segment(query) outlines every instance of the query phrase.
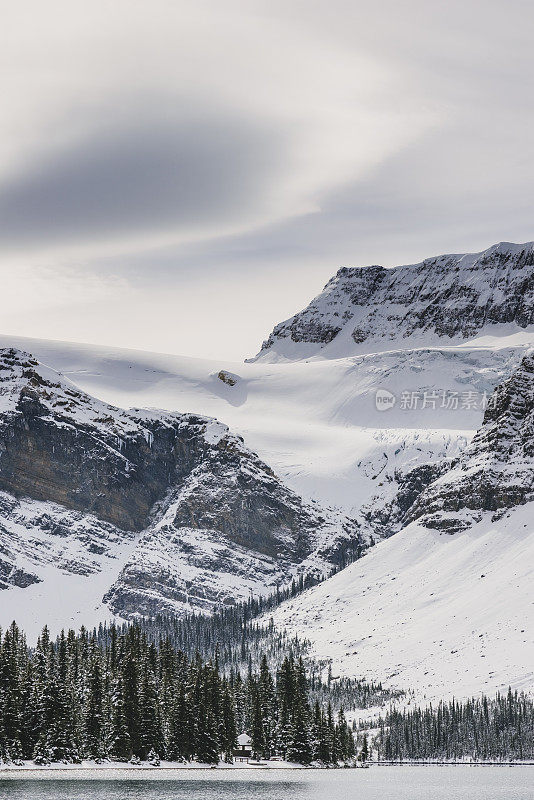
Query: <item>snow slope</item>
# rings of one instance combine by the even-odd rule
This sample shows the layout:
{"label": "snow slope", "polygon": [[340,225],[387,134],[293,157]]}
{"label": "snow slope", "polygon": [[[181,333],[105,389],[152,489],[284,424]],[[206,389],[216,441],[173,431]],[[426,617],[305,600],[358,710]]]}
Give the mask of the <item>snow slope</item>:
{"label": "snow slope", "polygon": [[277,609],[273,615],[275,624],[309,637],[318,656],[333,659],[337,674],[374,677],[393,687],[413,688],[418,702],[448,697],[466,697],[482,692],[491,693],[507,687],[534,690],[534,502],[511,510],[497,523],[487,514],[477,525],[451,536],[413,523],[394,536],[376,545],[362,558],[332,578]]}
{"label": "snow slope", "polygon": [[109,607],[103,603],[104,593],[117,581],[120,571],[131,556],[136,544],[136,536],[130,532],[123,531],[90,515],[69,511],[55,503],[32,500],[28,498],[16,499],[4,492],[0,492],[0,567],[14,561],[19,572],[18,585],[12,585],[7,589],[0,583],[0,626],[4,629],[15,619],[21,624],[30,642],[34,642],[46,622],[55,634],[62,628],[91,627],[112,618]]}
{"label": "snow slope", "polygon": [[488,405],[481,428],[461,456],[440,475],[429,475],[428,484],[404,505],[404,526],[338,575],[276,610],[275,623],[301,633],[304,628],[320,656],[333,658],[336,666],[350,674],[367,674],[396,686],[415,689],[419,700],[433,700],[445,696],[465,696],[485,690],[490,693],[508,686],[534,691],[534,395],[534,356],[526,356],[511,376],[496,388]]}

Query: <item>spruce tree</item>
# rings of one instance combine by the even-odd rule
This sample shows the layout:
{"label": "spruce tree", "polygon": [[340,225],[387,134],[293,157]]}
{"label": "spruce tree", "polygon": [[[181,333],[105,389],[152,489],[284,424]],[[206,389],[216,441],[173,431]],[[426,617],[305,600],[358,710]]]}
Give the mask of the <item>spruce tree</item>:
{"label": "spruce tree", "polygon": [[259,692],[256,686],[252,698],[252,717],[251,740],[251,745],[253,756],[257,759],[264,757],[265,753],[265,741],[261,700]]}
{"label": "spruce tree", "polygon": [[263,749],[262,756],[268,758],[274,753],[276,738],[276,719],[277,715],[276,698],[274,682],[268,666],[267,657],[263,653],[260,663],[260,668],[257,686],[262,717],[262,724],[264,744]]}
{"label": "spruce tree", "polygon": [[139,745],[138,755],[143,759],[147,758],[149,752],[153,751],[158,754],[163,753],[163,739],[156,682],[154,671],[154,665],[155,657],[151,647],[148,652],[144,655],[141,667],[142,673],[140,682],[139,701],[140,722]]}
{"label": "spruce tree", "polygon": [[124,653],[119,666],[120,672],[120,677],[123,694],[123,711],[126,722],[126,728],[128,732],[132,754],[138,757],[141,749],[140,734],[140,715],[138,681],[138,666],[131,637],[127,637],[124,646]]}
{"label": "spruce tree", "polygon": [[14,621],[5,633],[3,641],[0,646],[0,758],[7,760],[17,760],[21,758],[22,750],[21,736],[22,716],[21,655],[21,648],[20,633]]}
{"label": "spruce tree", "polygon": [[105,732],[103,678],[101,653],[94,639],[92,639],[90,644],[88,665],[87,694],[85,712],[84,751],[87,758],[99,760],[106,755],[104,746]]}
{"label": "spruce tree", "polygon": [[222,692],[222,729],[220,743],[221,748],[225,761],[231,763],[233,759],[233,751],[237,746],[237,735],[236,720],[233,700],[230,687],[224,680]]}
{"label": "spruce tree", "polygon": [[208,764],[217,764],[219,761],[219,745],[216,733],[217,729],[216,718],[211,709],[202,703],[199,707],[199,718],[197,721],[197,727],[195,740],[195,756],[197,761]]}
{"label": "spruce tree", "polygon": [[121,761],[129,761],[133,754],[132,745],[125,709],[125,697],[122,672],[119,672],[118,676],[112,682],[110,702],[110,729],[107,748],[111,758]]}

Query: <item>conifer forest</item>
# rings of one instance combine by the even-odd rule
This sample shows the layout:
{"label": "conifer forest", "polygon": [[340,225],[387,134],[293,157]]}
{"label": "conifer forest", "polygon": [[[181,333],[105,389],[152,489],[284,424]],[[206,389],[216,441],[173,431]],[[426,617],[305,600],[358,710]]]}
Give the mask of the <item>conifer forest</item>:
{"label": "conifer forest", "polygon": [[[534,759],[534,703],[526,695],[510,692],[496,697],[440,704],[436,707],[398,711],[393,702],[403,696],[384,690],[381,685],[333,676],[331,666],[323,680],[324,666],[307,657],[305,643],[286,639],[254,623],[255,635],[243,635],[243,615],[249,615],[246,606],[209,617],[191,615],[179,621],[162,617],[150,622],[63,633],[53,640],[45,626],[34,648],[28,646],[24,634],[14,622],[0,638],[0,760],[9,763],[31,760],[39,766],[54,762],[77,763],[84,760],[159,764],[161,760],[213,764],[233,761],[239,734],[248,734],[252,759],[261,760],[276,758],[305,765],[335,765],[360,763],[373,756],[380,761],[425,760],[519,760]],[[388,704],[390,710],[375,723],[348,723],[344,712]],[[223,628],[227,636],[225,647],[219,645]]]}
{"label": "conifer forest", "polygon": [[377,739],[379,756],[385,760],[400,760],[407,759],[504,761],[509,760],[519,761],[534,759],[534,703],[530,697],[510,690],[506,693],[497,695],[492,701],[484,696],[464,702],[442,702],[435,708],[417,708],[411,711],[403,712],[392,710],[380,723],[380,731]]}
{"label": "conifer forest", "polygon": [[82,759],[127,761],[141,759],[157,763],[162,758],[172,761],[197,761],[214,765],[222,759],[231,762],[239,733],[248,732],[253,756],[259,760],[275,756],[306,765],[316,759],[329,764],[355,757],[354,738],[341,709],[335,715],[331,705],[310,704],[309,681],[302,658],[284,657],[275,673],[270,670],[264,654],[256,671],[250,665],[244,675],[233,667],[223,674],[217,656],[206,661],[198,652],[191,657],[173,647],[168,638],[154,644],[136,624],[125,628],[120,634],[113,625],[102,637],[82,629],[77,636],[72,630],[53,641],[45,627],[34,649],[29,649],[21,632],[14,622],[3,636],[0,652],[0,755],[3,760],[33,759],[38,765],[55,761],[76,762]]}

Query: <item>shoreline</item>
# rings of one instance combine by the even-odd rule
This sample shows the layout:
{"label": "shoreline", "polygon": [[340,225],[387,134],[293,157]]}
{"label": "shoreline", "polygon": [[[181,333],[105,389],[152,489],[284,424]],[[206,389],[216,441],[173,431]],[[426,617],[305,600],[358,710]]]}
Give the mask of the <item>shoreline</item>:
{"label": "shoreline", "polygon": [[[232,771],[237,772],[272,771],[344,771],[348,769],[352,771],[364,769],[360,766],[346,767],[307,766],[287,763],[269,764],[218,765],[166,763],[159,766],[147,765],[133,765],[126,763],[109,763],[102,764],[53,764],[45,766],[29,765],[20,766],[12,765],[0,765],[0,779],[7,778],[37,776],[78,777],[84,774],[88,776],[98,774],[102,779],[117,773],[149,773],[153,775],[160,773],[194,773],[203,772],[218,773]],[[501,761],[468,762],[458,761],[437,761],[369,762],[367,767],[516,767],[534,767],[534,760],[505,762]]]}
{"label": "shoreline", "polygon": [[514,761],[434,761],[424,760],[410,761],[406,760],[404,761],[391,761],[369,762],[369,766],[383,767],[396,766],[443,766],[445,767],[450,766],[454,767],[458,766],[479,767],[491,767],[534,766],[534,760]]}

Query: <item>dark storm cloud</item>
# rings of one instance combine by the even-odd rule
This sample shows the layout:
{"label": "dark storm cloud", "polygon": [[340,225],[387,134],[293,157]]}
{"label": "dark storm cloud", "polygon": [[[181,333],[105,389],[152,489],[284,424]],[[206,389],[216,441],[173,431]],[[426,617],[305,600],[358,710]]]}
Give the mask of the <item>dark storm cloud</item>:
{"label": "dark storm cloud", "polygon": [[179,115],[162,118],[147,110],[145,121],[125,120],[111,127],[104,124],[67,147],[40,157],[0,185],[0,243],[5,246],[36,245],[54,242],[87,241],[186,228],[190,231],[230,223],[248,212],[259,202],[268,182],[284,160],[284,143],[282,133],[269,131],[253,119],[233,118],[219,114]]}

